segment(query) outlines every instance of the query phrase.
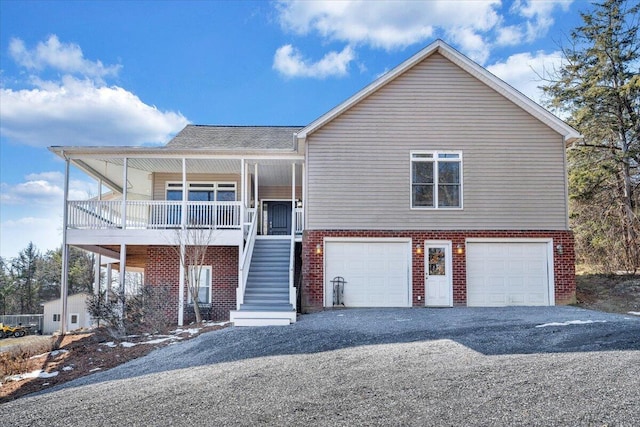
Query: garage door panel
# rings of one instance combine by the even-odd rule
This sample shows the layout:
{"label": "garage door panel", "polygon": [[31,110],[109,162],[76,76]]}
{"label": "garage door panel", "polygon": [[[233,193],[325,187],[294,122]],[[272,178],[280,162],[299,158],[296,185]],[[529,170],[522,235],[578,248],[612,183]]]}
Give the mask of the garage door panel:
{"label": "garage door panel", "polygon": [[337,276],[343,276],[346,282],[344,289],[344,300],[345,306],[356,307],[404,307],[409,306],[409,256],[410,246],[404,242],[393,242],[374,241],[370,242],[326,242],[325,247],[325,305],[331,306],[333,299],[331,280]]}
{"label": "garage door panel", "polygon": [[472,306],[536,305],[550,305],[549,291],[547,242],[468,242],[467,247],[467,305]]}

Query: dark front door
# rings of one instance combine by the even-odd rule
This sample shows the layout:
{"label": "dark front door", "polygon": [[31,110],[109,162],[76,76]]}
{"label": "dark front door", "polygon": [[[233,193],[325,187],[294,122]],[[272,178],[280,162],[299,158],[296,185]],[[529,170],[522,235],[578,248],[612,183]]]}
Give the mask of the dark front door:
{"label": "dark front door", "polygon": [[291,235],[291,202],[284,201],[280,202],[276,201],[267,202],[267,212],[268,226],[267,235]]}

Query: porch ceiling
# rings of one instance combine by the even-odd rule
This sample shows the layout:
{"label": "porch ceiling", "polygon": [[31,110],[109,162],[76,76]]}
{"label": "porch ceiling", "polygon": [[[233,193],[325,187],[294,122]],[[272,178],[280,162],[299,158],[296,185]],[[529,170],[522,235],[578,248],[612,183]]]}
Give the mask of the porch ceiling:
{"label": "porch ceiling", "polygon": [[[126,250],[127,254],[126,259],[126,267],[145,268],[147,261],[147,246],[135,246],[127,246]],[[108,245],[103,248],[119,253],[120,251],[120,246],[116,245]]]}
{"label": "porch ceiling", "polygon": [[[254,169],[254,164],[258,164],[259,185],[280,186],[286,186],[291,185],[291,164],[296,163],[296,174],[299,181],[301,174],[301,166],[302,160],[298,158],[290,159],[246,159],[249,174],[253,175]],[[72,160],[74,164],[86,173],[96,179],[101,179],[106,186],[117,192],[122,192],[123,165],[124,158],[84,158]],[[129,189],[134,180],[146,179],[151,180],[153,173],[182,173],[182,160],[178,158],[127,158]],[[235,158],[218,158],[214,159],[197,158],[186,160],[187,174],[240,174],[242,160]]]}

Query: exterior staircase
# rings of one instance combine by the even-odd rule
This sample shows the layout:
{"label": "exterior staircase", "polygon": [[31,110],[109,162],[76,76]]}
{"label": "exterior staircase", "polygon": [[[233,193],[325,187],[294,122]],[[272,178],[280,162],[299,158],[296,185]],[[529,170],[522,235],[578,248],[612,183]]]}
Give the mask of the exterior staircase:
{"label": "exterior staircase", "polygon": [[238,310],[231,312],[231,320],[235,326],[253,326],[288,325],[296,321],[296,313],[295,308],[290,302],[289,293],[290,289],[289,282],[291,240],[288,236],[284,238],[275,238],[271,237],[265,238],[257,237],[255,242],[244,295],[244,301]]}

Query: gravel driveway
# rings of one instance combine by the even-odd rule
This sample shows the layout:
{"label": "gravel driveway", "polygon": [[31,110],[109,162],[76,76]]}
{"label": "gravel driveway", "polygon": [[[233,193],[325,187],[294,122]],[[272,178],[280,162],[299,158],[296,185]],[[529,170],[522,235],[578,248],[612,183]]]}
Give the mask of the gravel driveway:
{"label": "gravel driveway", "polygon": [[288,327],[229,328],[205,334],[187,342],[167,347],[114,369],[78,379],[50,391],[1,405],[3,426],[94,425],[165,426],[284,425],[637,425],[640,409],[640,318],[565,307],[526,308],[379,309],[330,311],[301,316],[296,324]]}

